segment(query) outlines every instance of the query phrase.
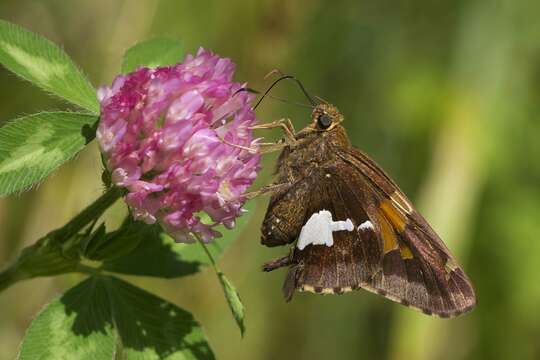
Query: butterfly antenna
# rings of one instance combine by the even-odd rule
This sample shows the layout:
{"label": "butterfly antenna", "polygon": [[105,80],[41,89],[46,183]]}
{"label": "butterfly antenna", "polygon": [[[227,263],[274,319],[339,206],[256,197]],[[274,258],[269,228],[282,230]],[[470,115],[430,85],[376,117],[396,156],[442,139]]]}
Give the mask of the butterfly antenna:
{"label": "butterfly antenna", "polygon": [[[292,80],[296,82],[299,86],[312,105],[314,106],[316,105],[312,98],[306,90],[302,83],[301,84],[300,80],[295,77],[294,76],[285,74],[285,73],[278,69],[274,69],[269,72],[269,73],[265,75],[264,79],[270,78],[272,76],[278,74],[279,76],[287,78]],[[319,100],[321,99],[317,96],[314,97]]]}
{"label": "butterfly antenna", "polygon": [[285,99],[271,95],[268,95],[269,98],[285,103],[294,105],[306,108],[313,109],[313,106],[305,104],[298,102]]}
{"label": "butterfly antenna", "polygon": [[293,76],[289,75],[284,75],[273,82],[261,97],[254,107],[253,109],[255,109],[259,106],[262,101],[269,93],[272,89],[276,85],[283,80],[290,79],[296,82],[300,88],[311,104],[313,106],[317,105],[313,99],[306,90],[301,82]]}
{"label": "butterfly antenna", "polygon": [[247,92],[256,94],[260,94],[260,92],[251,88],[240,88],[231,96],[233,97],[237,95],[237,94],[243,92]]}
{"label": "butterfly antenna", "polygon": [[[308,108],[313,108],[313,106],[308,105],[298,102],[288,100],[271,95],[267,95],[269,98],[282,102],[295,105],[298,106]],[[233,97],[242,92],[247,92],[256,94],[260,94],[260,92],[251,88],[240,88],[232,95]]]}
{"label": "butterfly antenna", "polygon": [[322,103],[329,104],[329,102],[321,97],[317,96],[315,96],[317,99],[318,100]]}

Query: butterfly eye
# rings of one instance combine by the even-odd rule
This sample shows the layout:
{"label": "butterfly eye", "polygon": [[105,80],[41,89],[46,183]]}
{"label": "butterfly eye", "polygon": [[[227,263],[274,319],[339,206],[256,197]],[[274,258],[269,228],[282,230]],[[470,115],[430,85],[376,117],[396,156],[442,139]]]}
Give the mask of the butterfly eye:
{"label": "butterfly eye", "polygon": [[329,127],[332,123],[332,119],[328,114],[322,113],[324,114],[319,115],[317,119],[318,126],[323,129],[325,129]]}

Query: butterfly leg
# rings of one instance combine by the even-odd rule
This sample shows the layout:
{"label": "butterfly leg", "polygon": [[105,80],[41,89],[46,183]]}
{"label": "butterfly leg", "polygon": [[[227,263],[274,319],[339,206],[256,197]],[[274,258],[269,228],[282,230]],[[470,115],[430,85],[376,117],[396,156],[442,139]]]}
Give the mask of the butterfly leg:
{"label": "butterfly leg", "polygon": [[281,151],[285,147],[289,146],[286,142],[268,143],[258,143],[256,147],[251,147],[235,144],[228,141],[222,138],[219,138],[220,141],[227,145],[247,151],[250,153],[254,154],[256,153],[265,154],[277,151]]}
{"label": "butterfly leg", "polygon": [[263,264],[262,270],[265,272],[270,272],[279,268],[284,267],[291,265],[291,259],[289,255],[284,257],[283,257],[272,260]]}
{"label": "butterfly leg", "polygon": [[295,137],[295,129],[290,119],[282,119],[269,123],[257,125],[250,127],[251,130],[262,129],[283,128],[285,135],[284,141],[281,140],[277,142],[263,143],[259,143],[257,147],[250,147],[232,143],[222,138],[219,138],[220,141],[230,146],[234,147],[253,153],[265,154],[283,150],[286,147],[292,147],[296,146],[298,142]]}
{"label": "butterfly leg", "polygon": [[261,124],[250,127],[250,129],[254,130],[259,129],[265,129],[282,128],[284,132],[285,136],[285,142],[291,146],[295,146],[297,142],[295,135],[295,130],[293,125],[290,119],[284,118],[285,119],[280,119],[269,123]]}
{"label": "butterfly leg", "polygon": [[299,271],[301,271],[301,265],[293,262],[294,247],[292,248],[289,255],[287,256],[275,259],[263,264],[262,270],[265,272],[270,272],[277,269],[284,267],[289,267],[284,284],[283,283],[282,291],[286,301],[288,302],[292,299],[294,292],[297,287],[297,283],[299,274]]}
{"label": "butterfly leg", "polygon": [[290,145],[284,142],[277,142],[275,143],[259,143],[259,152],[262,154],[266,154],[271,153],[276,151],[280,151],[289,146]]}
{"label": "butterfly leg", "polygon": [[280,191],[290,186],[290,184],[288,183],[283,183],[279,184],[270,184],[263,187],[258,190],[250,192],[244,193],[243,196],[244,197],[249,200],[261,195],[269,193],[275,193]]}

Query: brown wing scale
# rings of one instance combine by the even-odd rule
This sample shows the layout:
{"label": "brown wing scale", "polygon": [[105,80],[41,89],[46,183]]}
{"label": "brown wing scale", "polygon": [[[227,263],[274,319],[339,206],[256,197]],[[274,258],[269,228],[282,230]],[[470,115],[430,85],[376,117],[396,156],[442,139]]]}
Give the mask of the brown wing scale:
{"label": "brown wing scale", "polygon": [[[334,243],[332,247],[310,245],[303,250],[295,248],[292,260],[293,265],[288,276],[294,279],[294,287],[289,285],[289,292],[294,289],[324,294],[345,292],[359,288],[363,288],[424,312],[445,317],[456,316],[471,309],[475,305],[474,293],[466,276],[451,257],[448,251],[441,251],[440,246],[430,246],[432,240],[415,220],[419,216],[410,217],[402,209],[366,180],[363,175],[344,162],[335,162],[313,177],[311,194],[318,194],[306,203],[311,204],[304,217],[304,223],[311,214],[322,209],[328,209],[337,220],[351,219],[356,227],[353,232],[342,231],[334,233]],[[373,229],[357,229],[366,220],[372,221]],[[411,206],[404,197],[404,206]],[[285,297],[292,297],[292,292]]]}

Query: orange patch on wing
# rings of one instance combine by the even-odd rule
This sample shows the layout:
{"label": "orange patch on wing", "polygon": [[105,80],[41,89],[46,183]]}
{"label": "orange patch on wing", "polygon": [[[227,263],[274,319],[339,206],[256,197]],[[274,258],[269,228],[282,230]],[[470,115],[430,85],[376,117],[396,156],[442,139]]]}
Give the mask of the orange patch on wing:
{"label": "orange patch on wing", "polygon": [[402,259],[411,259],[414,257],[410,248],[405,244],[400,242],[399,245],[400,254]]}
{"label": "orange patch on wing", "polygon": [[391,251],[399,248],[397,238],[394,230],[390,224],[384,216],[378,216],[378,224],[380,228],[380,231],[383,242],[383,250],[385,254]]}
{"label": "orange patch on wing", "polygon": [[390,201],[385,200],[380,203],[380,208],[383,213],[388,221],[393,225],[396,230],[400,233],[405,229],[406,223],[406,219],[404,215],[397,209],[393,205]]}

